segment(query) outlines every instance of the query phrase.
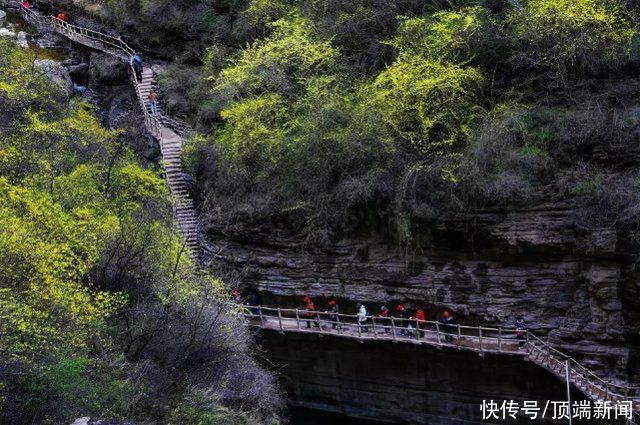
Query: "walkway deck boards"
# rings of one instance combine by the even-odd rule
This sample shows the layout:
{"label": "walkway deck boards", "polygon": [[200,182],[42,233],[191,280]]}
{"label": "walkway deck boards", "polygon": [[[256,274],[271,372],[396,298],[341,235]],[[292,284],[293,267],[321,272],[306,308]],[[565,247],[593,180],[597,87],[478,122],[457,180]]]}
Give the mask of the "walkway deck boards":
{"label": "walkway deck boards", "polygon": [[[132,76],[132,82],[144,116],[146,129],[159,140],[162,154],[161,164],[174,205],[174,215],[176,222],[176,227],[182,235],[185,243],[190,249],[194,259],[198,259],[199,249],[197,216],[193,201],[188,197],[188,186],[182,170],[181,156],[184,139],[171,128],[163,124],[162,108],[158,104],[158,113],[155,117],[151,115],[151,108],[148,96],[150,92],[156,84],[155,76],[152,70],[148,67],[143,70],[142,81],[138,81]],[[21,8],[22,14],[26,21],[42,30],[55,32],[77,43],[113,56],[129,64],[131,60],[133,50],[120,40],[88,29],[70,25],[50,16],[41,15],[33,9]]]}
{"label": "walkway deck boards", "polygon": [[[447,342],[441,328],[435,323],[435,331],[426,329],[424,337],[419,337],[414,332],[413,336],[400,335],[392,329],[387,332],[381,322],[375,327],[370,325],[370,332],[362,332],[357,324],[344,321],[342,327],[334,328],[331,321],[321,320],[318,328],[314,324],[307,329],[307,319],[296,317],[283,317],[281,309],[265,308],[270,311],[279,313],[275,316],[270,315],[250,316],[252,325],[285,333],[307,333],[325,336],[355,339],[362,341],[389,341],[434,346],[438,348],[469,350],[482,354],[493,353],[520,355],[552,373],[560,379],[565,380],[565,362],[571,361],[569,380],[594,401],[631,401],[634,405],[634,410],[640,414],[640,388],[615,385],[600,379],[576,362],[529,333],[525,349],[520,348],[517,341],[510,340],[509,336],[490,337],[482,335],[483,328],[478,327],[478,335],[455,335],[451,342]],[[162,164],[168,186],[173,198],[177,227],[183,236],[186,244],[197,259],[198,251],[198,221],[193,202],[188,195],[188,186],[183,173],[180,158],[184,139],[163,123],[162,115],[152,117],[147,95],[156,83],[152,70],[146,68],[141,82],[132,79],[144,115],[146,128],[159,139],[163,157]],[[122,40],[89,30],[64,23],[53,17],[40,15],[36,11],[22,7],[21,12],[26,21],[42,30],[56,32],[75,42],[111,55],[129,63],[133,52]]]}
{"label": "walkway deck boards", "polygon": [[409,335],[401,335],[401,329],[408,331],[406,321],[403,326],[401,319],[395,319],[392,326],[388,318],[386,323],[377,318],[368,317],[366,333],[356,322],[355,316],[341,314],[337,323],[330,321],[327,312],[313,313],[319,315],[307,319],[304,310],[281,309],[270,307],[260,307],[260,313],[250,314],[252,307],[248,307],[246,315],[250,326],[282,333],[294,333],[316,335],[320,337],[332,337],[353,339],[362,342],[372,342],[381,341],[431,346],[440,349],[456,349],[476,352],[481,356],[488,354],[515,355],[532,362],[548,371],[561,380],[565,380],[566,362],[569,361],[569,379],[574,386],[595,402],[607,402],[632,401],[636,414],[640,415],[640,388],[613,384],[598,378],[569,357],[551,347],[528,331],[524,347],[520,347],[520,341],[515,339],[515,329],[501,329],[452,325],[448,331],[453,340],[447,343],[445,328],[435,322],[426,322],[423,327],[424,335],[420,337],[414,324]]}

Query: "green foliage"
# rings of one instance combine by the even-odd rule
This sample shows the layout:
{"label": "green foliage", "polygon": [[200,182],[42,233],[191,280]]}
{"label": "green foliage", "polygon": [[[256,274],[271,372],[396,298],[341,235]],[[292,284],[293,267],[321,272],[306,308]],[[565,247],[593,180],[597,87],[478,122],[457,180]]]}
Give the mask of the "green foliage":
{"label": "green foliage", "polygon": [[242,413],[226,408],[218,403],[208,394],[201,390],[194,388],[188,388],[188,394],[183,403],[174,410],[167,421],[167,425],[191,424],[204,425],[248,425],[253,423],[253,419]]}
{"label": "green foliage", "polygon": [[[132,393],[131,384],[120,377],[112,370],[102,367],[88,358],[82,357],[65,356],[41,368],[34,369],[21,379],[16,389],[21,391],[30,411],[39,411],[48,410],[48,417],[64,418],[68,422],[84,415],[88,412],[98,412],[103,415],[113,418],[125,418],[129,413],[127,397]],[[46,420],[41,423],[53,423]]]}
{"label": "green foliage", "polygon": [[225,99],[234,100],[268,91],[289,97],[300,93],[300,82],[306,79],[332,69],[335,65],[338,54],[328,41],[319,39],[311,23],[306,19],[296,16],[287,19],[279,20],[273,23],[273,31],[269,37],[256,41],[231,60],[229,66],[222,70],[214,80],[214,92]]}
{"label": "green foliage", "polygon": [[[99,414],[122,410],[127,387],[107,374],[92,375],[102,364],[91,359],[98,346],[108,347],[109,319],[128,303],[128,297],[123,292],[100,289],[90,278],[111,239],[121,231],[121,225],[146,204],[152,202],[166,202],[166,188],[157,173],[141,168],[127,149],[117,145],[118,133],[105,130],[91,114],[91,109],[82,104],[73,106],[56,104],[57,89],[37,75],[29,74],[29,59],[23,50],[3,43],[0,83],[0,97],[8,98],[3,117],[5,125],[0,132],[0,253],[0,331],[3,341],[0,347],[0,369],[10,367],[15,373],[15,379],[7,381],[7,396],[3,398],[0,420],[19,424],[27,416],[40,423],[57,423],[68,420],[81,409]],[[27,85],[25,90],[15,82]]]}
{"label": "green foliage", "polygon": [[512,11],[508,19],[515,37],[521,44],[523,50],[521,57],[526,60],[525,65],[546,68],[554,79],[565,80],[570,73],[592,74],[605,69],[613,69],[629,57],[631,50],[631,41],[637,34],[637,27],[622,4],[615,0],[528,0],[522,9],[517,8]]}
{"label": "green foliage", "polygon": [[496,56],[497,51],[500,47],[494,39],[498,24],[493,16],[485,8],[478,6],[472,6],[453,11],[439,11],[428,17],[405,17],[394,38],[391,43],[398,51],[408,55],[420,55],[436,60],[441,60],[457,62],[467,62],[479,56],[485,60]]}
{"label": "green foliage", "polygon": [[441,63],[419,56],[402,56],[402,57],[377,78],[374,85],[376,92],[372,93],[387,110],[389,123],[400,136],[407,140],[423,155],[443,155],[449,153],[467,140],[471,133],[472,126],[480,111],[478,104],[479,90],[485,82],[482,74],[474,68],[463,68],[456,65]]}
{"label": "green foliage", "polygon": [[226,153],[236,159],[241,157],[248,166],[274,162],[281,156],[283,147],[284,133],[282,126],[285,116],[282,99],[280,95],[273,93],[269,93],[236,103],[221,112],[221,117],[226,120],[226,125],[219,135],[218,142],[226,146]]}

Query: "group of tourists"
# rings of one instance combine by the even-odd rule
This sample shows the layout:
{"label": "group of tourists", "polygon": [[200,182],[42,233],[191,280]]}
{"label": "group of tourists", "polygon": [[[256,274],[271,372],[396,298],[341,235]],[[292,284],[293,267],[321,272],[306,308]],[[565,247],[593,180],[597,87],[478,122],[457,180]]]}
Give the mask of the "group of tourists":
{"label": "group of tourists", "polygon": [[[361,333],[369,332],[369,323],[375,321],[384,328],[385,333],[391,333],[396,327],[400,336],[414,337],[417,331],[419,338],[424,338],[427,321],[424,309],[415,307],[406,308],[402,303],[397,304],[394,314],[391,314],[388,307],[383,305],[376,316],[370,315],[364,304],[359,302],[356,306],[356,315],[358,328]],[[313,300],[306,295],[303,299],[304,318],[307,328],[320,327],[320,316]],[[438,321],[442,326],[446,342],[452,342],[456,322],[450,311],[444,310]],[[344,323],[339,322],[339,307],[336,299],[332,298],[327,302],[327,308],[324,312],[333,329],[342,329]]]}
{"label": "group of tourists", "polygon": [[[402,303],[397,304],[393,312],[385,305],[380,306],[379,312],[372,316],[363,303],[359,302],[356,305],[356,320],[359,333],[368,333],[373,324],[383,328],[386,335],[396,331],[398,336],[404,336],[410,338],[424,338],[427,326],[427,316],[424,309],[416,306],[406,306]],[[304,296],[301,304],[298,308],[300,316],[295,316],[306,324],[306,329],[321,328],[321,321],[329,324],[333,330],[343,330],[347,324],[340,320],[340,309],[336,298],[330,298],[324,310],[319,310],[310,296]],[[438,329],[444,336],[444,341],[451,344],[458,332],[457,323],[451,311],[445,308],[437,319]],[[233,289],[231,300],[237,304],[247,304],[253,317],[261,315],[259,295],[254,292],[245,299],[241,296],[239,289]],[[520,349],[524,347],[526,343],[527,326],[522,316],[518,316],[514,325],[516,338],[519,342]]]}

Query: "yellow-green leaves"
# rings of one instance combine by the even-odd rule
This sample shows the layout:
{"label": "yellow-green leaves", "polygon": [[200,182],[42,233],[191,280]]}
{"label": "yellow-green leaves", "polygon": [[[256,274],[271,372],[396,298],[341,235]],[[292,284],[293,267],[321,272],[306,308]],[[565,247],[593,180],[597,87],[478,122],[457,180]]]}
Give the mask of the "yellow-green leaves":
{"label": "yellow-green leaves", "polygon": [[106,318],[124,304],[124,295],[91,290],[84,284],[87,274],[97,260],[99,236],[92,227],[83,223],[84,217],[74,218],[55,204],[48,194],[13,186],[4,180],[0,180],[0,266],[3,271],[0,281],[0,332],[3,336],[3,350],[7,355],[29,362],[41,351],[82,350],[90,338],[98,336]]}
{"label": "yellow-green leaves", "polygon": [[236,100],[243,97],[259,94],[265,91],[270,91],[290,96],[299,89],[299,82],[313,75],[327,71],[335,64],[338,54],[328,41],[319,38],[310,22],[303,18],[294,16],[287,19],[281,19],[272,24],[273,32],[269,37],[255,42],[243,50],[214,80],[216,94],[228,100]]}
{"label": "yellow-green leaves", "polygon": [[483,7],[476,6],[453,11],[439,11],[428,17],[403,18],[401,25],[391,44],[402,54],[420,55],[438,60],[457,61],[467,61],[477,55],[487,25],[493,22],[491,16]]}
{"label": "yellow-green leaves", "polygon": [[524,8],[514,10],[508,18],[515,36],[520,42],[525,54],[522,59],[528,60],[527,66],[548,68],[555,79],[563,80],[571,72],[593,73],[604,68],[609,69],[613,68],[627,57],[630,52],[630,42],[637,34],[637,26],[631,20],[623,5],[617,0],[528,0]]}
{"label": "yellow-green leaves", "polygon": [[284,132],[281,124],[285,114],[285,109],[280,95],[272,93],[266,94],[235,103],[221,113],[222,118],[226,120],[226,126],[219,134],[218,141],[226,147],[226,152],[233,158],[244,158],[245,162],[251,164],[275,161],[282,147]]}
{"label": "yellow-green leaves", "polygon": [[489,13],[482,7],[470,7],[459,10],[435,12],[431,17],[405,18],[391,43],[398,52],[397,60],[378,76],[372,87],[371,92],[380,109],[386,111],[386,120],[397,135],[409,142],[425,157],[456,154],[468,139],[479,112],[479,94],[485,80],[479,69],[465,65],[475,56],[474,47],[478,47],[486,25],[490,20]]}
{"label": "yellow-green leaves", "polygon": [[424,155],[443,155],[451,152],[455,145],[466,141],[471,131],[471,126],[479,112],[477,92],[485,81],[479,71],[473,68],[465,68],[453,64],[441,63],[419,56],[403,56],[378,77],[374,85],[378,100],[388,111],[388,122],[397,133],[409,141]]}

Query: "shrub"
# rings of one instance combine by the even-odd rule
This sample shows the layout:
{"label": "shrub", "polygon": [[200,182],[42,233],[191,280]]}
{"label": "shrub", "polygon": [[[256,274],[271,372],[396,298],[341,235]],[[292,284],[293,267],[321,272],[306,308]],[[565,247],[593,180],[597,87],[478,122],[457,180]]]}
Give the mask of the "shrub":
{"label": "shrub", "polygon": [[235,103],[221,112],[221,116],[225,121],[225,125],[218,135],[217,142],[225,147],[225,152],[231,160],[241,160],[243,164],[249,167],[257,166],[256,173],[261,174],[269,164],[275,162],[282,154],[284,135],[283,123],[286,118],[286,110],[279,94],[270,93]]}
{"label": "shrub", "polygon": [[379,76],[374,83],[372,96],[376,98],[381,108],[386,109],[388,123],[400,137],[406,140],[424,156],[443,155],[454,152],[461,147],[471,134],[471,129],[481,110],[478,104],[478,98],[484,79],[481,73],[473,68],[464,68],[457,65],[442,63],[419,56],[411,55],[402,57]]}
{"label": "shrub", "polygon": [[218,76],[213,77],[215,94],[228,101],[235,100],[268,92],[274,92],[288,98],[300,93],[300,82],[307,78],[327,72],[335,66],[339,54],[328,41],[319,38],[311,22],[303,18],[295,17],[279,20],[272,24],[273,32],[266,38],[257,41],[241,51]]}
{"label": "shrub", "polygon": [[629,58],[632,38],[636,36],[636,28],[622,4],[615,0],[528,0],[523,8],[515,8],[508,18],[514,36],[520,44],[523,53],[514,59],[526,66],[546,69],[552,79],[563,81],[571,74],[592,74],[605,70],[614,69],[625,60]]}
{"label": "shrub", "polygon": [[421,17],[403,18],[399,28],[390,44],[403,54],[420,55],[437,60],[443,60],[458,63],[473,61],[483,64],[489,67],[494,67],[497,60],[504,59],[505,54],[505,40],[498,22],[487,10],[479,6],[472,6],[453,11],[439,11],[428,17]]}
{"label": "shrub", "polygon": [[550,145],[557,141],[547,125],[536,117],[539,111],[523,109],[512,109],[498,108],[484,123],[473,137],[461,163],[458,174],[462,185],[457,189],[463,198],[473,203],[488,204],[496,203],[501,204],[527,203],[536,199],[541,195],[537,189],[552,180],[555,163],[548,151]]}

